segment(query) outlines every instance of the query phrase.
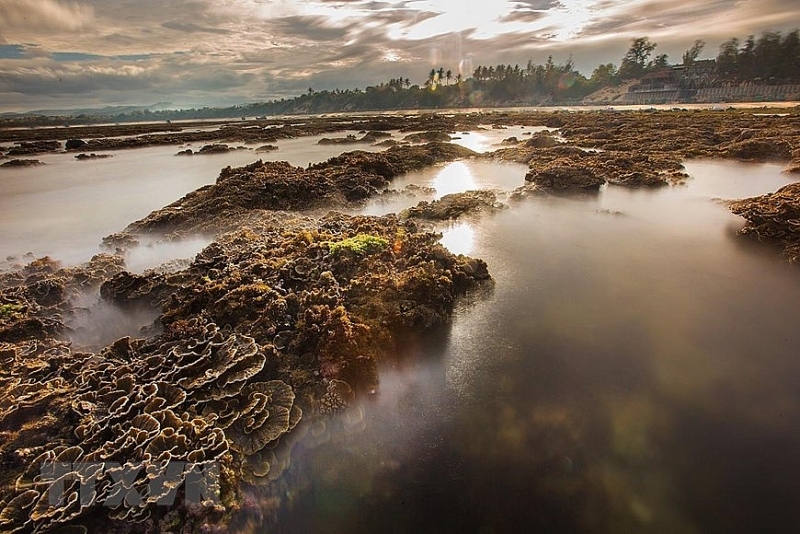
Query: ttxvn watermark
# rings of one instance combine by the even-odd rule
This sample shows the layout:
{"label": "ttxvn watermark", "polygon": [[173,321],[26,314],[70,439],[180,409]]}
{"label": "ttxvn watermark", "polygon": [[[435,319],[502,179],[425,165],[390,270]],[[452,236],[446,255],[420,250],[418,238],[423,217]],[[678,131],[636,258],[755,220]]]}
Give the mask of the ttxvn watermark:
{"label": "ttxvn watermark", "polygon": [[50,484],[48,491],[49,505],[59,508],[66,501],[72,501],[76,492],[81,506],[100,505],[113,508],[126,507],[140,507],[153,504],[167,506],[174,506],[180,487],[184,487],[183,500],[184,504],[220,504],[219,485],[219,468],[217,464],[206,465],[194,464],[181,461],[169,461],[158,464],[143,462],[128,462],[124,464],[114,462],[46,463],[40,469],[41,481]]}

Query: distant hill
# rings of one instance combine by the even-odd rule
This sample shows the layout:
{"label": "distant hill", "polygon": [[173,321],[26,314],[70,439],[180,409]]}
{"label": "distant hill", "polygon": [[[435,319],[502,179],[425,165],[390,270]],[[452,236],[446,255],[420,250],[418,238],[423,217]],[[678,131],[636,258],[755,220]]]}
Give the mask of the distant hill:
{"label": "distant hill", "polygon": [[35,110],[18,113],[8,112],[0,114],[0,117],[29,116],[60,117],[94,116],[101,117],[108,117],[148,111],[152,112],[172,110],[179,108],[170,102],[160,102],[155,104],[147,106],[136,106],[132,105],[122,106],[107,106],[99,108],[48,109]]}

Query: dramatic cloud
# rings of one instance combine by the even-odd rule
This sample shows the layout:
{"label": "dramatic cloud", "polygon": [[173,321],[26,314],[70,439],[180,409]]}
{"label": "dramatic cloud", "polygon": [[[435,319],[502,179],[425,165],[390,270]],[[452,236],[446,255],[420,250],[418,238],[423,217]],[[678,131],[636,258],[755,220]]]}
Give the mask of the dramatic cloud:
{"label": "dramatic cloud", "polygon": [[55,0],[0,0],[0,20],[2,24],[0,28],[4,32],[16,29],[23,29],[27,31],[78,31],[93,21],[93,10],[88,6],[70,2],[59,2]]}
{"label": "dramatic cloud", "polygon": [[557,62],[572,57],[577,67],[587,75],[599,63],[618,62],[634,37],[646,36],[659,45],[657,50],[676,60],[698,37],[708,41],[704,56],[713,57],[720,43],[733,36],[744,37],[767,30],[788,31],[800,25],[800,4],[794,0],[509,0],[157,0],[0,0],[0,111],[126,103],[145,104],[167,100],[179,105],[224,105],[292,96],[306,90],[362,87],[402,76],[422,84],[430,69],[443,67],[468,77],[479,64],[542,62],[551,54]]}

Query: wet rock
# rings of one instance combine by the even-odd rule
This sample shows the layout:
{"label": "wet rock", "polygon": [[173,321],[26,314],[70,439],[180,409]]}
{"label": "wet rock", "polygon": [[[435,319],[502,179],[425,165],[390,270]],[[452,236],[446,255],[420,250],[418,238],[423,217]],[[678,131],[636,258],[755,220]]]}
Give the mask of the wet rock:
{"label": "wet rock", "polygon": [[473,155],[472,151],[456,145],[432,143],[428,145],[392,148],[382,153],[350,152],[307,168],[295,167],[286,162],[258,162],[244,167],[223,169],[218,178],[216,184],[199,189],[174,203],[129,226],[126,233],[213,232],[238,226],[257,210],[307,210],[325,207],[345,206],[362,201],[384,189],[395,176],[436,163]]}
{"label": "wet rock", "polygon": [[442,142],[448,142],[451,140],[451,136],[447,133],[442,131],[426,131],[428,132],[415,133],[405,136],[404,140],[408,142],[417,143]]}
{"label": "wet rock", "polygon": [[753,161],[786,160],[790,159],[792,154],[792,146],[787,142],[783,140],[774,138],[768,139],[750,139],[729,144],[724,149],[728,157]]}
{"label": "wet rock", "polygon": [[60,150],[61,146],[60,142],[53,140],[48,140],[46,141],[40,141],[18,142],[16,146],[12,147],[5,152],[8,157],[32,155]]}
{"label": "wet rock", "polygon": [[86,141],[79,139],[68,139],[65,144],[65,149],[69,151],[70,150],[76,150],[80,149],[86,145]]}
{"label": "wet rock", "polygon": [[547,131],[533,133],[530,138],[525,142],[525,146],[533,148],[551,148],[556,146],[560,143],[551,132]]}
{"label": "wet rock", "polygon": [[412,218],[431,220],[447,220],[456,219],[462,216],[496,212],[506,207],[498,201],[495,192],[487,190],[478,190],[445,195],[441,199],[430,202],[424,201],[405,211],[403,215]]}
{"label": "wet rock", "polygon": [[591,169],[574,166],[558,165],[553,165],[541,169],[531,171],[525,176],[525,180],[532,183],[541,190],[548,192],[559,193],[582,192],[597,192],[601,186],[605,183],[604,179],[596,175]]}
{"label": "wet rock", "polygon": [[1,164],[0,163],[0,167],[7,168],[12,168],[27,167],[44,165],[44,163],[38,160],[28,159],[13,159]]}
{"label": "wet rock", "polygon": [[224,144],[213,144],[209,145],[206,145],[200,148],[195,154],[199,155],[227,153],[234,149]]}
{"label": "wet rock", "polygon": [[730,202],[729,206],[732,212],[745,218],[749,222],[739,233],[752,236],[760,240],[781,243],[784,248],[784,254],[791,262],[796,263],[800,262],[800,183],[794,183],[786,186],[774,193],[752,198]]}
{"label": "wet rock", "polygon": [[175,156],[190,156],[194,155],[194,151],[193,153],[192,149],[186,149],[176,153]]}
{"label": "wet rock", "polygon": [[361,140],[354,135],[350,134],[345,137],[333,138],[324,138],[320,139],[317,143],[319,145],[329,145],[348,144],[352,144],[361,142]]}
{"label": "wet rock", "polygon": [[257,148],[256,148],[255,152],[258,153],[262,153],[271,152],[279,150],[279,147],[275,145],[269,144],[265,144],[267,145],[262,145]]}
{"label": "wet rock", "polygon": [[113,155],[105,154],[97,154],[93,153],[89,154],[82,153],[75,156],[75,159],[80,160],[104,159],[113,157]]}

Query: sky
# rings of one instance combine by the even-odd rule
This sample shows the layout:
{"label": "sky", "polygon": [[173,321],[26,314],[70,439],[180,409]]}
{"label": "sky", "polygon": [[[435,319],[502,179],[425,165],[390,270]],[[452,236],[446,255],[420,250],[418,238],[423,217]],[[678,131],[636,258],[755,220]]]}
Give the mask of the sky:
{"label": "sky", "polygon": [[647,37],[658,45],[655,54],[667,53],[675,63],[698,37],[708,42],[702,57],[714,57],[723,41],[769,30],[788,31],[800,26],[800,1],[794,0],[234,0],[0,0],[0,112],[126,105],[149,105],[168,101],[173,108],[203,105],[224,106],[294,96],[309,89],[361,88],[401,76],[422,85],[430,69],[442,67],[468,77],[477,65],[543,63],[550,54],[559,63],[571,57],[579,70],[588,77],[597,64],[612,62],[618,65],[634,37]]}

